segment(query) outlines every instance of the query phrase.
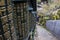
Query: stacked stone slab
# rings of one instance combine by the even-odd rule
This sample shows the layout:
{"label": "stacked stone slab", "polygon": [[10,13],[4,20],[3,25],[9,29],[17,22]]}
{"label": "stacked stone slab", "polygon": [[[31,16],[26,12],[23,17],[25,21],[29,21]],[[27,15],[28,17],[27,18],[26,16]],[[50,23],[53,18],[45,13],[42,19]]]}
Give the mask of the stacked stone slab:
{"label": "stacked stone slab", "polygon": [[[36,17],[34,17],[35,14],[34,13],[32,13],[32,11],[33,11],[33,8],[31,12],[29,12],[28,8],[29,8],[29,3],[28,0],[2,0],[0,1],[0,40],[30,40],[29,37],[31,37],[33,31],[35,27],[36,24],[36,20],[35,19]],[[32,38],[34,38],[32,37]],[[20,1],[20,2],[19,1]],[[33,39],[32,40],[33,40]]]}
{"label": "stacked stone slab", "polygon": [[16,39],[14,28],[13,20],[12,11],[11,0],[1,0],[0,3],[0,23],[1,21],[0,26],[1,24],[0,29],[0,34],[1,32],[0,36],[0,40],[16,40],[15,37]]}
{"label": "stacked stone slab", "polygon": [[55,35],[60,38],[60,20],[48,20],[46,23],[46,28],[49,30]]}

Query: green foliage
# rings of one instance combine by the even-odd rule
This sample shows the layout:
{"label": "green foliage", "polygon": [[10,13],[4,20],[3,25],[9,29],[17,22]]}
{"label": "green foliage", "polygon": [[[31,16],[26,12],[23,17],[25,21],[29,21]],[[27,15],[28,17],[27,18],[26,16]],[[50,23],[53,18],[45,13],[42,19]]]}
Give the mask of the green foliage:
{"label": "green foliage", "polygon": [[57,14],[60,16],[60,10],[58,10]]}
{"label": "green foliage", "polygon": [[41,2],[41,0],[37,0],[37,2]]}

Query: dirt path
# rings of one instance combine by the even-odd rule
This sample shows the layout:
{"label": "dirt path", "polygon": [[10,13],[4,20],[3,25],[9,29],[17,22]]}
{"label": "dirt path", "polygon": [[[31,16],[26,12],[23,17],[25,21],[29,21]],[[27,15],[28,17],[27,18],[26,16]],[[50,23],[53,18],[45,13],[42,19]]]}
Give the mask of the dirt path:
{"label": "dirt path", "polygon": [[49,32],[45,29],[38,25],[36,25],[36,30],[34,40],[59,40],[55,37]]}

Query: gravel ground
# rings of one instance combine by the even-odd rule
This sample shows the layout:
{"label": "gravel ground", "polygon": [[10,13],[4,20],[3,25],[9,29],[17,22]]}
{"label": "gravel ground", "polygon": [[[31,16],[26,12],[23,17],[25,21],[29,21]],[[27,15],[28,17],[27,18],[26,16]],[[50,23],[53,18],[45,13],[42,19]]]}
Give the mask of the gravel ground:
{"label": "gravel ground", "polygon": [[36,32],[35,33],[34,40],[59,40],[54,36],[52,35],[54,34],[52,34],[42,27],[38,25],[36,25],[36,31],[35,29]]}

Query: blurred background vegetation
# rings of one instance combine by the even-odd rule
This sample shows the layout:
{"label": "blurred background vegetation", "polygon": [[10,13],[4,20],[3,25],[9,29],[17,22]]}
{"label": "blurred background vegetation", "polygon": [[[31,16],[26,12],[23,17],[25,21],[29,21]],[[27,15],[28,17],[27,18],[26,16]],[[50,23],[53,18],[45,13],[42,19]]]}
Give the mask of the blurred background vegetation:
{"label": "blurred background vegetation", "polygon": [[[60,20],[60,0],[48,0],[48,3],[46,3],[41,4],[42,2],[40,1],[42,0],[37,0],[37,4],[38,4],[41,5],[42,11],[38,10],[40,8],[37,9],[39,20],[38,24],[39,22],[39,24],[44,26],[45,28],[45,24],[47,20]],[[49,15],[46,14],[50,13],[49,14]],[[39,3],[40,3],[40,4],[39,4]]]}

